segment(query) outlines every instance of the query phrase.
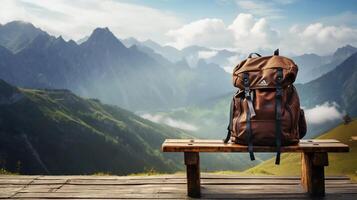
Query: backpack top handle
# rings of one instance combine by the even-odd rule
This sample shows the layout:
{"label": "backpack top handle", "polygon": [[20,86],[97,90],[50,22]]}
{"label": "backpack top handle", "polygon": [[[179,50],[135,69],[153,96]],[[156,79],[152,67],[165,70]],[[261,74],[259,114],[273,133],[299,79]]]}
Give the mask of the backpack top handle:
{"label": "backpack top handle", "polygon": [[[258,53],[250,53],[248,57],[248,58],[252,58],[254,54],[255,55],[258,57],[263,57]],[[276,49],[274,52],[274,56],[279,56],[279,49]]]}
{"label": "backpack top handle", "polygon": [[274,56],[279,56],[279,49],[276,49],[274,52]]}
{"label": "backpack top handle", "polygon": [[260,54],[256,53],[250,53],[248,57],[248,58],[252,58],[254,54],[255,55],[259,57],[262,57]]}

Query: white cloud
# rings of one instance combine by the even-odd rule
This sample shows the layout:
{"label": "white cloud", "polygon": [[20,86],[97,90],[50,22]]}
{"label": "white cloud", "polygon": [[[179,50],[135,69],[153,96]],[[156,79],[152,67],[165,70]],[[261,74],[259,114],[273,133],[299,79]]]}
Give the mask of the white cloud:
{"label": "white cloud", "polygon": [[173,39],[172,45],[178,48],[181,48],[192,45],[199,45],[214,48],[233,48],[239,52],[246,53],[257,51],[271,51],[279,47],[285,55],[309,53],[326,54],[332,53],[338,48],[347,44],[357,46],[357,29],[343,25],[327,25],[320,23],[307,24],[306,26],[296,25],[291,26],[289,30],[277,30],[271,27],[267,18],[255,18],[252,14],[240,13],[231,24],[227,25],[220,19],[205,19],[196,21],[185,25],[178,29],[171,30],[166,34]]}
{"label": "white cloud", "polygon": [[310,53],[327,54],[332,52],[338,48],[347,44],[357,45],[357,29],[352,28],[345,26],[327,26],[321,23],[315,23],[303,27],[295,25],[290,28],[289,33],[283,40],[283,44],[284,48],[288,49],[294,47],[293,52],[298,54],[305,53]]}
{"label": "white cloud", "polygon": [[320,105],[317,105],[311,109],[305,110],[305,114],[307,122],[311,124],[320,124],[330,122],[335,120],[342,119],[343,115],[338,109],[339,106],[334,102],[332,103],[326,102]]}
{"label": "white cloud", "polygon": [[94,28],[99,27],[108,27],[118,36],[124,38],[132,36],[142,40],[150,38],[157,41],[166,42],[164,35],[157,33],[164,33],[171,29],[178,28],[181,24],[180,20],[172,14],[164,11],[143,6],[120,2],[113,0],[78,0],[74,1],[70,0],[44,1],[40,0],[2,0],[0,8],[0,22],[5,23],[14,20],[21,20],[30,22],[51,33],[57,36],[62,35],[67,39],[71,38],[77,40],[91,33]]}
{"label": "white cloud", "polygon": [[207,18],[207,19],[198,20],[185,25],[180,28],[168,31],[166,35],[172,38],[174,41],[169,44],[181,49],[187,46],[195,44],[196,45],[206,46],[220,48],[224,47],[231,46],[233,39],[231,32],[227,30],[227,29],[222,19],[211,19]]}
{"label": "white cloud", "polygon": [[178,48],[182,48],[191,45],[198,45],[216,48],[229,47],[234,47],[245,52],[249,52],[259,48],[275,48],[275,44],[278,38],[278,32],[270,28],[265,18],[256,19],[250,14],[241,13],[236,18],[229,26],[226,26],[222,19],[205,19],[192,22],[177,29],[171,30],[166,34],[174,39],[174,42],[170,44]]}
{"label": "white cloud", "polygon": [[236,67],[239,62],[246,58],[246,56],[244,56],[241,54],[237,54],[237,55],[229,57],[227,60],[228,65],[223,66],[223,69],[227,72],[231,74],[233,73],[233,69]]}
{"label": "white cloud", "polygon": [[199,51],[198,54],[198,59],[208,59],[213,57],[217,55],[218,51],[213,50],[211,51]]}
{"label": "white cloud", "polygon": [[186,122],[178,120],[176,120],[170,117],[166,117],[162,115],[158,114],[154,115],[148,113],[140,115],[142,118],[147,119],[154,122],[159,123],[165,124],[172,127],[190,131],[195,131],[199,129],[195,126]]}
{"label": "white cloud", "polygon": [[259,49],[266,49],[268,48],[273,49],[277,48],[279,40],[279,33],[275,30],[270,27],[265,18],[256,19],[250,14],[245,14],[243,13],[238,15],[231,25],[227,28],[233,32],[235,39],[235,47],[245,52],[250,52]]}

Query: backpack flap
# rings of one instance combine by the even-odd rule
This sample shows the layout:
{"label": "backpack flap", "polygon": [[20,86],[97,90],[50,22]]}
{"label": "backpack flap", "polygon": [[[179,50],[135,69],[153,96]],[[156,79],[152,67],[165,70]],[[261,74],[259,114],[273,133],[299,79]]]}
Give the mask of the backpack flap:
{"label": "backpack flap", "polygon": [[263,57],[249,58],[243,61],[234,69],[233,76],[233,85],[244,91],[244,73],[249,73],[249,81],[251,89],[268,88],[275,88],[277,84],[277,69],[282,67],[283,71],[282,88],[291,84],[295,81],[298,70],[297,65],[290,59],[285,57],[279,56],[266,56],[268,57]]}

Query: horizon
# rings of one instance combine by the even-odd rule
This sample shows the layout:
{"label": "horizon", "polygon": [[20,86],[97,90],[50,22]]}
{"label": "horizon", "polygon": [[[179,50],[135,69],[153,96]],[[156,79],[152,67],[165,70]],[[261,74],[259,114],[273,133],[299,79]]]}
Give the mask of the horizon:
{"label": "horizon", "polygon": [[[69,2],[66,0],[46,2],[38,0],[16,1],[3,1],[0,10],[0,23],[5,24],[11,21],[19,20],[31,23],[35,26],[57,37],[61,36],[67,41],[71,39],[77,41],[89,35],[96,27],[108,27],[117,38],[124,39],[132,37],[140,41],[152,40],[162,46],[169,45],[179,49],[194,45],[215,49],[227,49],[242,53],[247,53],[258,50],[262,51],[273,50],[279,48],[287,55],[300,55],[304,53],[314,53],[320,55],[327,55],[333,53],[337,48],[347,45],[357,46],[357,9],[353,1],[346,1],[342,4],[338,1],[331,1],[327,3],[323,1],[283,0],[263,1],[239,0],[235,1],[227,0],[198,1],[186,3],[179,1],[145,1],[141,0],[129,1],[124,0],[120,1],[111,0],[99,1],[98,0]],[[313,8],[319,5],[319,13]]]}
{"label": "horizon", "polygon": [[[53,35],[40,27],[38,27],[34,24],[32,22],[20,20],[15,20],[2,24],[0,22],[0,26],[2,26],[6,25],[10,23],[19,23],[28,24],[33,26],[45,32],[51,36],[56,38],[57,39],[61,38],[66,42],[74,41],[77,45],[79,45],[88,40],[93,33],[96,29],[107,30],[115,36],[119,41],[119,42],[123,43],[123,41],[133,39],[137,41],[142,43],[147,42],[152,42],[157,44],[161,46],[162,47],[169,46],[175,48],[180,51],[186,48],[195,47],[200,47],[207,48],[211,50],[225,50],[232,51],[237,53],[244,54],[243,52],[236,51],[236,49],[222,48],[212,48],[204,46],[197,45],[193,45],[187,46],[181,49],[177,48],[176,47],[169,44],[163,45],[149,38],[150,39],[141,40],[131,36],[126,38],[120,38],[109,28],[111,27],[97,27],[90,31],[88,35],[78,40],[75,40],[72,38],[65,39],[62,35],[55,36],[57,35]],[[349,44],[351,43],[347,43],[334,49],[330,52],[326,54],[313,53],[309,53],[295,54],[291,56],[294,56],[311,55],[311,54],[321,56],[326,56],[334,54],[337,50],[346,47],[356,47],[357,45]],[[266,50],[265,48],[264,52],[268,51],[272,51],[272,49]],[[126,48],[130,48],[132,46],[126,46]],[[131,45],[134,46],[138,46],[135,44]]]}

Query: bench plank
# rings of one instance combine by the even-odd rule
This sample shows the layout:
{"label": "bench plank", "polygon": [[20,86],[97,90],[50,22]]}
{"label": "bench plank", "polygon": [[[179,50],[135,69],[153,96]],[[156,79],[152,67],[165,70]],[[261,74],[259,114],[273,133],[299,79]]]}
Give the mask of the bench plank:
{"label": "bench plank", "polygon": [[[168,139],[163,143],[162,148],[162,152],[247,152],[247,146],[243,145],[235,144],[226,144],[221,140],[194,140],[186,139],[178,140]],[[344,144],[336,140],[302,140],[298,145],[284,146],[281,149],[282,152],[349,152],[349,146]],[[254,152],[276,152],[276,147],[272,146],[254,146]]]}
{"label": "bench plank", "polygon": [[[165,143],[222,143],[223,140],[205,139],[167,139],[166,138]],[[303,139],[299,141],[301,142],[299,143],[339,143],[341,142],[335,139]]]}

